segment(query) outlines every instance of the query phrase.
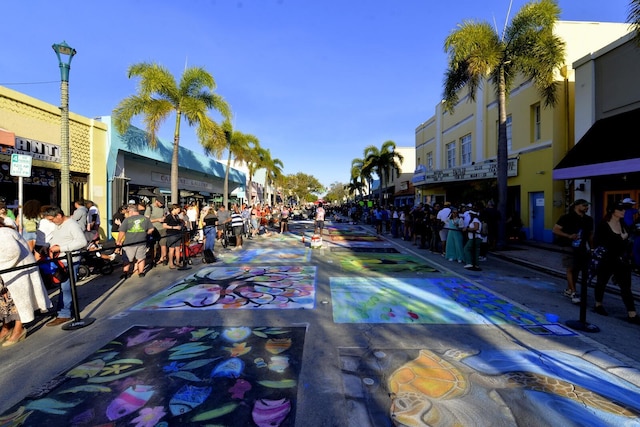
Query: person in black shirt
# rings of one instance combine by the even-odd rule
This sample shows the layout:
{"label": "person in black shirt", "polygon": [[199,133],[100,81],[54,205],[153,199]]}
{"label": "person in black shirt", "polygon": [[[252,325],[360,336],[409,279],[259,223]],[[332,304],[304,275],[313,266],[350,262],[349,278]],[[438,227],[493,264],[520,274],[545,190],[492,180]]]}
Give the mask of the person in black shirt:
{"label": "person in black shirt", "polygon": [[619,287],[622,300],[627,310],[627,321],[636,324],[640,324],[640,318],[637,314],[631,289],[631,272],[632,268],[629,256],[629,239],[630,233],[624,222],[626,206],[619,202],[608,207],[606,215],[597,227],[594,238],[597,248],[602,254],[596,270],[597,281],[595,287],[595,312],[604,316],[608,315],[602,304],[607,283],[612,276]]}
{"label": "person in black shirt", "polygon": [[[593,219],[585,213],[589,210],[589,202],[583,199],[578,199],[572,204],[568,213],[561,216],[552,229],[553,234],[558,236],[558,244],[564,248],[563,266],[566,268],[566,273],[568,288],[564,291],[564,295],[571,298],[572,303],[576,304],[580,303],[580,299],[576,292],[576,284],[580,271],[584,275],[588,267],[589,257],[589,249],[593,247]],[[585,276],[582,280],[586,280]]]}
{"label": "person in black shirt", "polygon": [[127,205],[124,205],[119,208],[118,212],[115,213],[112,218],[112,222],[111,233],[114,240],[118,238],[119,228],[123,220],[125,219],[127,210]]}
{"label": "person in black shirt", "polygon": [[185,227],[184,221],[180,218],[179,214],[181,210],[180,206],[176,204],[172,204],[170,213],[164,218],[163,227],[166,231],[166,245],[168,249],[168,263],[170,269],[175,269],[177,264],[180,264],[181,260],[180,246],[181,246],[183,237],[182,234]]}

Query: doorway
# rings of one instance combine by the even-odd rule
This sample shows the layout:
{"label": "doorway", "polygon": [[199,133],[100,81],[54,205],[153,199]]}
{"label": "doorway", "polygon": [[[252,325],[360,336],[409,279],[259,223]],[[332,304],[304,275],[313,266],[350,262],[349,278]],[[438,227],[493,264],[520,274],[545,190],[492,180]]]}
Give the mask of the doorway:
{"label": "doorway", "polygon": [[530,210],[529,214],[530,234],[529,239],[540,242],[544,241],[544,209],[545,207],[544,192],[531,192],[529,195],[529,202]]}

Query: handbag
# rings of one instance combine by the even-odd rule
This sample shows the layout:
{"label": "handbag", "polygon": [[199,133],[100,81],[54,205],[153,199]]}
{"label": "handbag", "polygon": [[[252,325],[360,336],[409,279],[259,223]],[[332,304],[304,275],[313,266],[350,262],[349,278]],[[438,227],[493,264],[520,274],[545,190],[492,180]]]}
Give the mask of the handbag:
{"label": "handbag", "polygon": [[66,265],[60,260],[56,259],[51,261],[51,264],[53,264],[55,269],[51,277],[53,284],[59,285],[69,280],[69,271]]}

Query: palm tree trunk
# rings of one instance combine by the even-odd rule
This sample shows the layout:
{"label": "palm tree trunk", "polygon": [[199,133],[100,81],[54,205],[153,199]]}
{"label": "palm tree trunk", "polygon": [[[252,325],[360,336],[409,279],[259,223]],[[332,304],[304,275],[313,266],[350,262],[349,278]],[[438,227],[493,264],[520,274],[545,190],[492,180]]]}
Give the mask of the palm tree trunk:
{"label": "palm tree trunk", "polygon": [[500,219],[498,227],[498,233],[497,248],[503,248],[506,244],[506,228],[508,187],[508,161],[506,123],[506,86],[504,72],[502,67],[499,74],[498,89],[499,125],[498,134],[497,161],[497,178],[498,200],[497,206],[500,215]]}
{"label": "palm tree trunk", "polygon": [[229,150],[229,153],[226,167],[224,184],[223,187],[223,203],[226,209],[228,209],[228,204],[229,182],[229,175],[231,159],[231,150]]}
{"label": "palm tree trunk", "polygon": [[270,204],[268,201],[268,195],[267,188],[268,178],[265,178],[263,190],[263,204]]}
{"label": "palm tree trunk", "polygon": [[180,135],[181,113],[180,111],[176,111],[176,121],[174,133],[173,149],[171,167],[170,181],[171,183],[171,204],[179,204],[179,176],[178,172],[179,166],[179,149]]}

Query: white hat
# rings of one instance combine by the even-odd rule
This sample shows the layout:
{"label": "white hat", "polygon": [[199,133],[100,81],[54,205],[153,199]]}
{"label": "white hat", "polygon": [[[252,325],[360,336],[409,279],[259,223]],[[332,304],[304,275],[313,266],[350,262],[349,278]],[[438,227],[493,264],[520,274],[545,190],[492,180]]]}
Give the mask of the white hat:
{"label": "white hat", "polygon": [[636,203],[637,202],[630,198],[624,198],[621,203],[624,204],[635,205]]}

